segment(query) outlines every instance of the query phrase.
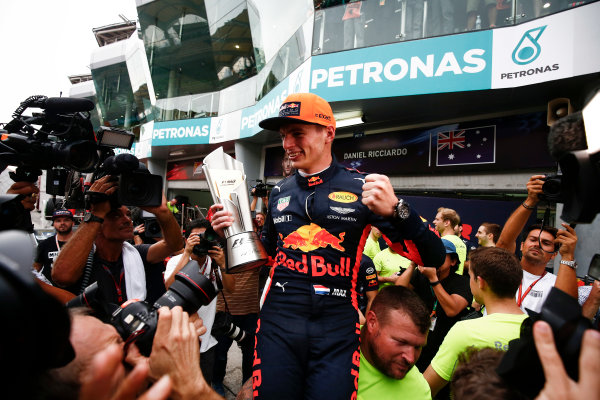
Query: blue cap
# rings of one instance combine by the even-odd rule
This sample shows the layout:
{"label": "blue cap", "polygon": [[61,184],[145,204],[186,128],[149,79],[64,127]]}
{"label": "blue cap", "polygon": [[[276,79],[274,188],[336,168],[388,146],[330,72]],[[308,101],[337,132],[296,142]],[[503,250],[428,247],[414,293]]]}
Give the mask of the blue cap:
{"label": "blue cap", "polygon": [[441,239],[445,247],[446,254],[457,254],[456,248],[454,244],[450,241],[446,239],[443,238]]}
{"label": "blue cap", "polygon": [[52,218],[53,220],[59,217],[67,217],[72,219],[74,218],[72,212],[67,209],[58,209],[54,211]]}

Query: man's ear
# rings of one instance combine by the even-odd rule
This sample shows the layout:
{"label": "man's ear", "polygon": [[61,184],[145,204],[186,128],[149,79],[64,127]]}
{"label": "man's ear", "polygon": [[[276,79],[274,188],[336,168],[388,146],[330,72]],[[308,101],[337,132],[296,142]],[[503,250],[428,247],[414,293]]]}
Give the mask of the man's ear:
{"label": "man's ear", "polygon": [[486,281],[485,279],[480,276],[477,276],[476,279],[477,284],[479,289],[483,291],[484,290],[489,286]]}
{"label": "man's ear", "polygon": [[369,310],[365,316],[366,321],[365,325],[368,331],[373,334],[373,333],[377,332],[379,323],[376,314],[371,310]]}
{"label": "man's ear", "polygon": [[335,128],[332,126],[330,125],[326,127],[326,141],[332,143],[335,137]]}

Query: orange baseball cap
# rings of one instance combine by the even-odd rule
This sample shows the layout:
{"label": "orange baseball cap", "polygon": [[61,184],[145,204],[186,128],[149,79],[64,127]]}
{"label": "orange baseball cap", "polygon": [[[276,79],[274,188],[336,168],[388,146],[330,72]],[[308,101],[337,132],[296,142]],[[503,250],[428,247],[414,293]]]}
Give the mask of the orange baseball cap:
{"label": "orange baseball cap", "polygon": [[279,113],[278,117],[274,117],[263,120],[259,124],[260,128],[276,131],[278,131],[281,125],[288,123],[295,123],[300,122],[336,127],[335,119],[331,108],[328,102],[322,98],[312,93],[296,93],[288,96],[279,108]]}

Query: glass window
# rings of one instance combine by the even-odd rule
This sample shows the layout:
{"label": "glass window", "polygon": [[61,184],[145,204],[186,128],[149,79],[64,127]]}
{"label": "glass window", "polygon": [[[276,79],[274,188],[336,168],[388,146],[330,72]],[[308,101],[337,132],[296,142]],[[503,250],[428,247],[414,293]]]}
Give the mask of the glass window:
{"label": "glass window", "polygon": [[312,19],[314,14],[313,2],[310,0],[296,0],[284,2],[280,0],[248,0],[248,10],[252,32],[252,36],[255,49],[255,57],[258,68],[260,70],[277,55],[279,51],[306,21],[308,19]]}
{"label": "glass window", "polygon": [[313,20],[309,18],[282,47],[277,53],[275,57],[261,70],[257,78],[257,100],[261,99],[271,90],[304,62],[310,55],[310,37],[312,30]]}
{"label": "glass window", "polygon": [[176,3],[166,0],[158,0],[138,6],[138,14],[143,38],[157,99],[175,98],[216,91],[229,86],[256,74],[254,56],[247,10],[245,1],[185,0]]}
{"label": "glass window", "polygon": [[113,127],[122,127],[129,128],[142,122],[138,117],[137,108],[135,103],[127,66],[125,62],[119,63],[91,70],[96,89],[97,96],[102,115],[103,125],[107,125]]}

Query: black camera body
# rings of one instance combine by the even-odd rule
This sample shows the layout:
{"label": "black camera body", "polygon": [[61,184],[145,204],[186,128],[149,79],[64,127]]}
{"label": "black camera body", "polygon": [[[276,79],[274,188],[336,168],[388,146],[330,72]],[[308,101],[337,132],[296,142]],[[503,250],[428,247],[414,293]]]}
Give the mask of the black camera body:
{"label": "black camera body", "polygon": [[159,206],[162,202],[162,176],[151,174],[143,163],[140,162],[134,155],[127,153],[122,153],[117,155],[113,155],[106,158],[99,167],[93,177],[92,182],[106,175],[110,175],[118,181],[118,189],[115,196],[111,197],[111,201],[116,204],[131,206]]}
{"label": "black camera body", "polygon": [[159,238],[163,237],[162,230],[159,223],[154,214],[150,213],[146,211],[142,211],[142,217],[144,225],[144,231],[143,235],[147,238]]}
{"label": "black camera body", "polygon": [[260,197],[266,197],[268,196],[268,192],[270,188],[268,184],[265,183],[261,180],[256,180],[257,184],[252,188],[254,191],[253,196]]}
{"label": "black camera body", "polygon": [[203,256],[208,255],[208,251],[213,249],[214,246],[222,247],[220,242],[219,237],[216,233],[212,228],[213,227],[208,227],[205,232],[199,235],[201,240],[199,244],[195,245],[192,251],[192,253],[198,256]]}
{"label": "black camera body", "polygon": [[113,325],[126,343],[135,342],[142,355],[146,356],[150,354],[158,320],[157,310],[164,306],[171,308],[180,306],[190,314],[195,313],[202,306],[206,306],[214,299],[221,288],[201,273],[199,264],[192,260],[185,265],[175,276],[175,280],[166,292],[152,305],[144,301],[131,300],[124,303],[121,306],[104,302],[98,290],[97,283],[92,284],[80,295],[67,303],[67,307],[76,307],[85,306],[91,308],[99,314],[101,318]]}
{"label": "black camera body", "polygon": [[547,322],[551,326],[556,343],[557,348],[567,372],[572,379],[577,381],[579,374],[579,359],[582,337],[586,329],[592,328],[590,321],[583,317],[577,300],[559,289],[553,287],[539,314],[530,312],[530,317],[523,322],[519,339],[512,340],[509,344],[509,349],[503,358],[496,371],[505,381],[525,395],[531,398],[536,397],[544,386],[545,380],[543,369],[533,339],[533,325],[535,321],[542,320]]}
{"label": "black camera body", "polygon": [[233,323],[232,317],[230,314],[223,311],[216,311],[215,317],[211,331],[212,336],[225,336],[240,343],[253,337],[252,334],[247,332]]}
{"label": "black camera body", "polygon": [[559,174],[551,174],[541,179],[545,182],[542,186],[542,194],[538,195],[541,200],[545,200],[549,202],[557,203],[561,203],[565,201],[563,193],[565,189],[564,186],[563,176]]}
{"label": "black camera body", "polygon": [[[13,120],[4,126],[6,132],[1,139],[3,150],[0,160],[3,169],[8,165],[18,166],[17,173],[10,177],[16,181],[35,181],[43,169],[50,169],[58,166],[84,172],[93,171],[98,161],[97,145],[88,111],[92,110],[95,106],[91,100],[71,98],[48,98],[44,96],[31,96],[20,104],[19,108],[13,113]],[[22,116],[23,112],[30,107],[41,108],[46,111],[30,116]],[[38,130],[35,126],[42,126]]]}

